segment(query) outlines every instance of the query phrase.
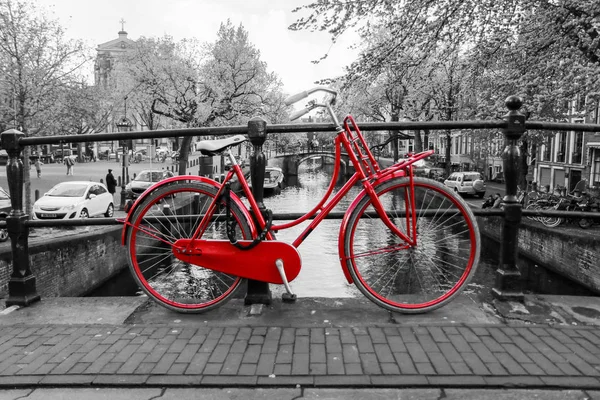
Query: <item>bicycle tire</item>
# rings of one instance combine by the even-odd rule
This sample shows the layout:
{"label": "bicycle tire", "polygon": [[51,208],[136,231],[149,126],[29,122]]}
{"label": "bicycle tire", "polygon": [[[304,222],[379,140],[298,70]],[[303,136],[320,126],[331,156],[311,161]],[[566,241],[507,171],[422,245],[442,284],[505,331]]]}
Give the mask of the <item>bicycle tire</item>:
{"label": "bicycle tire", "polygon": [[[410,314],[429,312],[446,304],[457,296],[466,286],[476,270],[478,264],[481,246],[478,226],[471,210],[463,199],[436,181],[415,177],[414,181],[417,216],[417,245],[413,247],[398,247],[403,242],[385,226],[379,217],[369,218],[365,213],[372,215],[371,198],[365,193],[351,211],[344,238],[344,259],[355,284],[364,295],[379,306],[392,311]],[[376,193],[394,223],[406,232],[405,217],[397,215],[405,209],[409,190],[409,180],[405,178],[393,178],[374,187]],[[431,210],[434,216],[424,216],[426,210]]]}
{"label": "bicycle tire", "polygon": [[[528,204],[525,207],[526,210],[537,210],[537,211],[541,210],[541,208],[537,202],[532,202]],[[541,222],[541,220],[539,216],[535,215],[531,215],[526,217],[529,219],[535,221]]]}
{"label": "bicycle tire", "polygon": [[[127,237],[128,258],[130,270],[141,289],[151,298],[161,305],[171,310],[186,313],[204,312],[224,304],[234,293],[241,282],[242,278],[203,268],[202,266],[185,263],[175,258],[172,252],[172,245],[177,239],[190,238],[202,219],[201,215],[216,195],[218,188],[207,183],[195,181],[177,181],[157,188],[136,208]],[[214,220],[210,222],[202,238],[217,239],[227,239],[225,217],[225,206],[223,201]],[[235,219],[237,238],[247,239],[251,237],[250,223],[238,205],[231,201],[231,218]]]}
{"label": "bicycle tire", "polygon": [[562,218],[558,217],[543,217],[542,216],[541,221],[544,226],[552,228],[556,227],[562,223]]}
{"label": "bicycle tire", "polygon": [[[544,226],[548,227],[553,228],[559,225],[564,221],[561,217],[551,217],[542,216],[541,215],[540,220]],[[555,211],[558,209],[556,205],[549,205],[551,206],[544,207],[543,210]]]}
{"label": "bicycle tire", "polygon": [[586,218],[582,218],[578,220],[578,224],[580,228],[584,229],[588,229],[589,228],[593,225],[594,221],[593,219]]}

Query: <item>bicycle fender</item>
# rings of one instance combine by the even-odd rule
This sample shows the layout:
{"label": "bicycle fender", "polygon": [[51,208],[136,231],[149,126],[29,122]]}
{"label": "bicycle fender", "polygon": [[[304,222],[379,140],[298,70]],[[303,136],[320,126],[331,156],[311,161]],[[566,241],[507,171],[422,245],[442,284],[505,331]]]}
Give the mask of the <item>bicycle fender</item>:
{"label": "bicycle fender", "polygon": [[[131,221],[135,211],[139,205],[143,201],[156,189],[164,185],[170,184],[174,182],[183,181],[195,181],[209,184],[218,189],[221,185],[220,183],[212,179],[200,176],[190,175],[182,175],[180,176],[176,176],[157,182],[141,194],[134,203],[129,210],[126,219],[125,217],[122,233],[122,245],[126,245],[126,240],[128,232],[131,226]],[[231,191],[230,195],[233,202],[237,204],[244,214],[248,221],[253,221],[246,207],[235,193]],[[251,227],[253,237],[256,235],[256,229],[253,223]]]}
{"label": "bicycle fender", "polygon": [[[368,194],[364,188],[354,199],[348,208],[341,222],[338,243],[338,249],[341,266],[344,274],[349,284],[353,284],[354,282],[348,268],[347,260],[341,256],[344,254],[344,244],[347,231],[349,229],[348,222],[351,214],[361,200]],[[376,191],[377,186],[391,179],[407,177],[402,170],[382,176],[382,177],[371,184]]]}

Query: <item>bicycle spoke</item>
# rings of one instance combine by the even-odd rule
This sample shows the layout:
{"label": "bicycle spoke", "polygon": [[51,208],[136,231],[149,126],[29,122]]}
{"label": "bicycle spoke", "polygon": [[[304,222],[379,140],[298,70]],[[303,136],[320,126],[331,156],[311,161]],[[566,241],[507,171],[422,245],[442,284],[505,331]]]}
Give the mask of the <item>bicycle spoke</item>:
{"label": "bicycle spoke", "polygon": [[[195,312],[209,309],[227,300],[242,279],[176,259],[172,252],[174,243],[180,239],[190,239],[202,222],[206,220],[206,229],[201,238],[208,239],[227,240],[225,218],[225,214],[220,213],[215,209],[215,215],[207,215],[217,190],[214,186],[199,182],[178,183],[177,185],[168,185],[155,189],[139,207],[132,219],[132,225],[128,238],[131,269],[141,288],[152,298],[165,307],[182,312]],[[238,237],[247,238],[251,235],[248,221],[235,203],[232,207],[230,217],[234,220]]]}
{"label": "bicycle spoke", "polygon": [[[394,311],[407,312],[422,312],[439,307],[459,293],[475,270],[480,246],[474,217],[465,203],[438,183],[415,177],[415,198],[417,246],[410,246],[390,231],[371,211],[369,196],[365,196],[352,212],[344,247],[345,259],[356,284],[364,294],[379,305]],[[410,200],[408,179],[399,178],[384,183],[377,190],[380,202],[395,224],[400,227],[406,217],[398,215],[406,209],[405,205]],[[359,231],[368,237],[358,240],[355,236]]]}

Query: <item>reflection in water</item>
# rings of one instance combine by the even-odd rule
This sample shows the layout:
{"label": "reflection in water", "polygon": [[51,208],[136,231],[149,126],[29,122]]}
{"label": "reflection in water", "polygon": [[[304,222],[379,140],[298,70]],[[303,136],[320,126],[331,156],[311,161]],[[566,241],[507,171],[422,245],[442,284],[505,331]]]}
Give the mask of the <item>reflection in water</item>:
{"label": "reflection in water", "polygon": [[[325,219],[298,248],[302,259],[302,269],[299,275],[291,284],[293,290],[300,297],[357,297],[362,296],[356,287],[347,283],[340,264],[338,252],[338,237],[341,220]],[[326,192],[334,166],[328,165],[321,169],[305,169],[301,164],[296,185],[288,186],[277,196],[265,198],[264,202],[267,208],[273,209],[274,214],[288,212],[305,212],[313,208]],[[308,224],[306,222],[295,227],[281,231],[277,235],[278,240],[290,242],[296,239]],[[340,202],[334,211],[344,212],[360,189],[357,187],[352,189],[349,195]],[[273,296],[285,292],[283,287],[272,285]]]}

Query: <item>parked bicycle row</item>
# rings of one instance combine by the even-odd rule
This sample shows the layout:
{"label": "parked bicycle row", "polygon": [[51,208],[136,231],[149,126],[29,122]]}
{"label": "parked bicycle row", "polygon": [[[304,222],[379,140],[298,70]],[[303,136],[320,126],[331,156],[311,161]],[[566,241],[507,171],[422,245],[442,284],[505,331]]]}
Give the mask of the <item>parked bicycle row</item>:
{"label": "parked bicycle row", "polygon": [[[525,210],[545,210],[568,211],[574,211],[590,213],[598,213],[600,208],[600,196],[585,191],[585,181],[580,181],[583,183],[570,192],[566,192],[558,188],[551,192],[532,191],[528,192],[519,189],[518,197]],[[526,218],[538,221],[548,227],[554,227],[568,223],[575,223],[580,227],[584,229],[590,228],[595,223],[599,221],[591,218],[552,216],[533,215]]]}

